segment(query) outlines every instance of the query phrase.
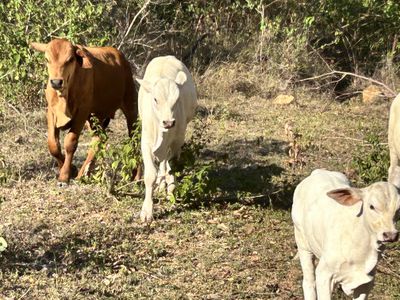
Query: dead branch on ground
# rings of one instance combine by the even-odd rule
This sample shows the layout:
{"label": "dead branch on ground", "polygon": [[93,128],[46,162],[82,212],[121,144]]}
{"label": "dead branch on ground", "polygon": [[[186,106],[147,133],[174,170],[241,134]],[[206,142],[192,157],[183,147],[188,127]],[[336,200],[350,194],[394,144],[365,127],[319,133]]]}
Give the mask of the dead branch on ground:
{"label": "dead branch on ground", "polygon": [[342,75],[341,79],[342,79],[347,76],[351,76],[362,79],[366,80],[380,86],[386,90],[389,94],[386,95],[389,97],[394,97],[398,94],[385,84],[381,82],[371,78],[361,75],[350,72],[346,72],[334,70],[330,72],[315,76],[299,80],[297,82],[311,81],[321,79],[332,76],[338,75]]}

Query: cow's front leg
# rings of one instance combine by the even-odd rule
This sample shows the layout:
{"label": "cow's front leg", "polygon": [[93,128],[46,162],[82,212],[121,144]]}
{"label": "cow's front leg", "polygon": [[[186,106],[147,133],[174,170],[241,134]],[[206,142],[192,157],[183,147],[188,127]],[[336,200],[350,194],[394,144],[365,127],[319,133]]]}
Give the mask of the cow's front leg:
{"label": "cow's front leg", "polygon": [[69,181],[71,176],[71,168],[73,156],[77,148],[79,135],[72,131],[69,131],[65,137],[64,142],[65,156],[65,160],[60,172],[58,180],[60,185],[68,184]]}
{"label": "cow's front leg", "polygon": [[48,136],[47,140],[48,144],[48,148],[51,155],[56,159],[59,172],[62,167],[65,159],[63,153],[62,155],[61,147],[59,139],[60,129],[59,129],[55,127],[54,116],[52,112],[51,112],[49,108],[47,113],[48,131]]}
{"label": "cow's front leg", "polygon": [[153,201],[152,199],[154,187],[157,175],[157,170],[152,156],[151,149],[148,145],[142,142],[142,153],[144,165],[144,171],[145,193],[145,198],[142,207],[141,211],[140,216],[142,222],[151,222],[153,218]]}

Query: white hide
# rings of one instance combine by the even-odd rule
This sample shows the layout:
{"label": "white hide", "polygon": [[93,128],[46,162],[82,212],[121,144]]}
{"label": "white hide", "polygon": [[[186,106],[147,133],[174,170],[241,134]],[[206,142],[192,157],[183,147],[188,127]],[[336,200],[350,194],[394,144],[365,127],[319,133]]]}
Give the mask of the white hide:
{"label": "white hide", "polygon": [[388,139],[390,155],[390,165],[388,173],[388,181],[400,188],[400,93],[393,101],[390,110],[389,124],[388,133]]}
{"label": "white hide", "polygon": [[[318,169],[314,171],[298,185],[294,193],[292,212],[292,217],[295,227],[295,236],[303,273],[303,288],[305,300],[318,299],[330,299],[332,290],[336,283],[340,283],[343,290],[348,295],[353,294],[354,299],[367,299],[368,293],[372,289],[375,270],[380,254],[384,234],[389,232],[396,236],[397,232],[395,228],[394,219],[400,205],[400,198],[396,187],[390,183],[382,182],[375,183],[363,189],[350,188],[348,179],[341,173]],[[352,205],[343,205],[326,194],[335,190],[336,195],[342,196],[345,194],[337,191],[343,188],[350,192],[352,199],[356,199]],[[320,259],[315,271],[313,262],[314,257]]]}
{"label": "white hide", "polygon": [[[144,179],[146,188],[145,197],[140,216],[143,222],[151,222],[153,214],[153,204],[152,197],[156,180],[163,187],[166,183],[168,187],[168,193],[172,193],[174,186],[174,176],[169,174],[170,168],[168,160],[179,155],[184,141],[187,124],[194,117],[197,104],[197,95],[195,85],[192,77],[185,65],[173,56],[164,56],[155,58],[150,62],[146,69],[144,77],[142,80],[137,79],[140,85],[138,97],[139,113],[142,123],[142,128],[141,147],[144,164]],[[160,164],[157,177],[157,168],[156,163]]]}

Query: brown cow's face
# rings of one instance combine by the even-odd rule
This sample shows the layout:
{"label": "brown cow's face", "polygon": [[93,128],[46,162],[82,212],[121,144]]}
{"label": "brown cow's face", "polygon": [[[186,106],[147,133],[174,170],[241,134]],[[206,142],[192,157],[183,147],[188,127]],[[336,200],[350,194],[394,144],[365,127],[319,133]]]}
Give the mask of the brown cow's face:
{"label": "brown cow's face", "polygon": [[68,85],[72,79],[75,69],[77,66],[77,59],[79,58],[77,54],[77,48],[70,42],[64,39],[55,39],[47,44],[33,43],[30,45],[35,49],[45,53],[45,57],[47,61],[48,72],[49,76],[49,86],[55,90],[56,90],[58,94],[62,95],[66,93],[68,89]]}

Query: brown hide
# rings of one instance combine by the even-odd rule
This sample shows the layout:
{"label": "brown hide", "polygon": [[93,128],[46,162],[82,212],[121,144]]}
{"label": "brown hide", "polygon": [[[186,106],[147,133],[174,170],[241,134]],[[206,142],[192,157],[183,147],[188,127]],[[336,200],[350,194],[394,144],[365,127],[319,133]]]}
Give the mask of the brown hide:
{"label": "brown hide", "polygon": [[[129,134],[132,131],[132,126],[137,119],[137,93],[133,80],[130,65],[121,52],[115,48],[107,47],[88,48],[81,46],[76,46],[64,39],[55,39],[47,44],[37,43],[31,43],[32,48],[45,53],[49,76],[46,92],[46,97],[48,104],[48,143],[49,151],[57,160],[60,171],[58,181],[67,183],[71,176],[72,158],[77,146],[79,135],[86,121],[90,121],[91,114],[95,115],[106,128],[109,119],[113,118],[117,109],[121,109],[126,116]],[[95,154],[94,150],[90,149],[86,160],[79,172],[78,177],[82,176],[90,166]],[[65,137],[64,143],[65,157],[62,153],[59,138],[59,129],[69,130]]]}

